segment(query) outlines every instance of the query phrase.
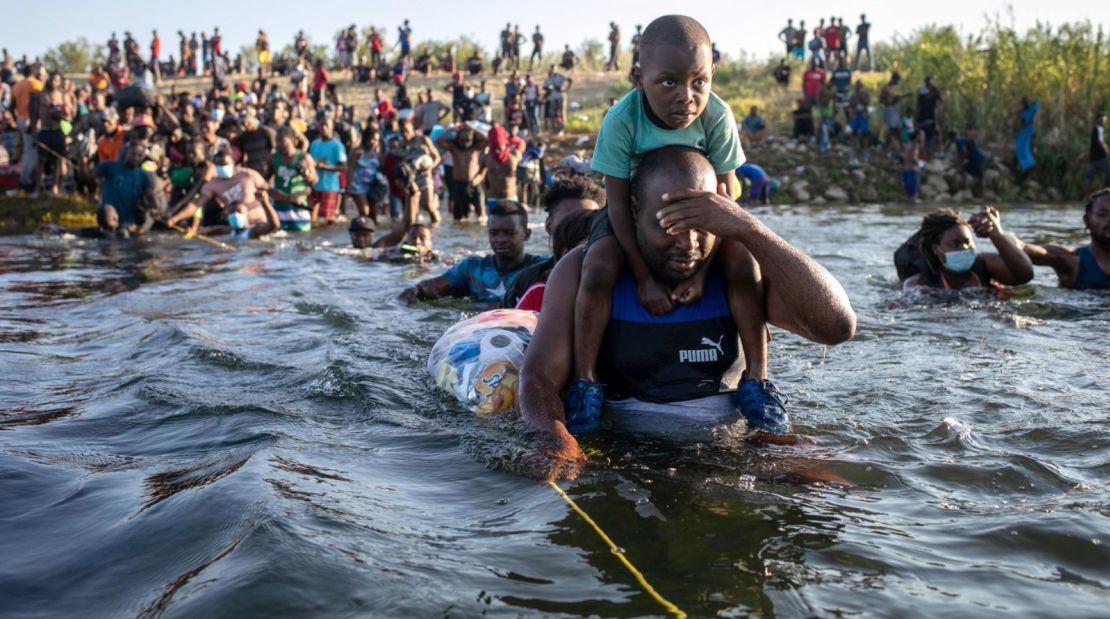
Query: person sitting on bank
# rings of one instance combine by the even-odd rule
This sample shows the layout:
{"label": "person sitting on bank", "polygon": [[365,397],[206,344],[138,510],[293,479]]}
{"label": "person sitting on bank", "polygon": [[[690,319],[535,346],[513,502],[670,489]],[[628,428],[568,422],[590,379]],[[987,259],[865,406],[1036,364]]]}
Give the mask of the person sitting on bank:
{"label": "person sitting on bank", "polygon": [[524,245],[531,235],[527,225],[527,211],[521,204],[510,201],[500,201],[490,207],[487,227],[489,243],[493,253],[485,256],[468,256],[441,275],[423,281],[403,291],[398,297],[399,302],[406,304],[419,300],[427,301],[447,297],[470,297],[481,304],[495,304],[499,302],[520,272],[530,266],[545,261],[546,257],[526,254]]}
{"label": "person sitting on bank", "polygon": [[[750,290],[766,309],[767,322],[819,343],[833,346],[854,336],[856,318],[843,288],[822,266],[790,245],[728,197],[718,194],[715,170],[706,157],[694,149],[672,146],[645,153],[629,193],[635,242],[653,276],[672,285],[692,276],[696,269],[709,261],[713,246],[721,238],[746,246],[761,270],[762,286]],[[741,358],[739,338],[720,266],[712,271],[702,298],[658,317],[649,313],[639,299],[627,266],[612,293],[610,325],[603,338],[597,368],[609,388],[602,415],[619,424],[658,414],[669,427],[687,423],[711,427],[734,424],[740,417],[737,400],[744,396],[722,391],[722,383],[737,370]],[[589,432],[599,419],[567,418],[562,397],[572,378],[574,358],[572,333],[576,293],[582,274],[584,251],[572,250],[560,261],[548,279],[544,304],[520,373],[520,412],[542,455],[542,476],[574,478],[587,460],[572,433]],[[786,419],[748,418],[749,429],[786,425]]]}
{"label": "person sitting on bank", "polygon": [[1037,245],[1030,243],[1020,242],[1021,247],[1034,265],[1052,267],[1056,273],[1060,287],[1081,290],[1110,290],[1110,188],[1104,188],[1090,196],[1086,202],[1083,220],[1090,237],[1090,244],[1075,248],[1070,248],[1056,244]]}
{"label": "person sitting on bank", "polygon": [[769,132],[767,125],[757,106],[751,106],[749,114],[742,119],[741,126],[742,130],[741,135],[744,144],[748,144],[761,142],[766,139]]}
{"label": "person sitting on bank", "polygon": [[[1004,285],[1013,286],[1026,283],[1033,278],[1032,262],[1022,251],[1020,240],[1003,232],[998,211],[989,205],[966,221],[959,213],[950,209],[940,209],[924,217],[921,226],[895,253],[895,265],[904,289],[919,287],[942,288],[946,290]],[[990,239],[999,253],[977,253],[974,236]]]}

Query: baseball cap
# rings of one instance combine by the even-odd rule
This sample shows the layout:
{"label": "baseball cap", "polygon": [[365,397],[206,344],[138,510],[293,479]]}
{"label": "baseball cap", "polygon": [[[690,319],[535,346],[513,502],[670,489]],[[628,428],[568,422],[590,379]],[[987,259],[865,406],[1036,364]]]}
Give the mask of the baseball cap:
{"label": "baseball cap", "polygon": [[376,224],[372,218],[361,216],[351,219],[349,227],[349,231],[363,231],[374,232],[376,229]]}

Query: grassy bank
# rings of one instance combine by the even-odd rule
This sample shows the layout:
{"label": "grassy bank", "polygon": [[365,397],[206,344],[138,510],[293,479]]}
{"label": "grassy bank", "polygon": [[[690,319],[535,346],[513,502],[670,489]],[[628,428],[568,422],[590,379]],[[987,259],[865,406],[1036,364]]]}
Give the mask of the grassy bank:
{"label": "grassy bank", "polygon": [[75,197],[46,198],[14,197],[0,197],[0,234],[6,235],[33,232],[45,225],[52,224],[70,228],[96,226],[95,213],[97,204]]}

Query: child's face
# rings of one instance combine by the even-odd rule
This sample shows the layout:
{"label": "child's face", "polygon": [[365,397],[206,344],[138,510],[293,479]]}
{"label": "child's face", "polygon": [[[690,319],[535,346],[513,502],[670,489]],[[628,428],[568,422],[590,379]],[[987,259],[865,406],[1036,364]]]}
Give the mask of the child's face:
{"label": "child's face", "polygon": [[633,69],[633,80],[636,87],[644,95],[650,109],[657,119],[672,128],[681,129],[690,126],[704,110],[709,99],[713,69],[711,51],[709,45],[698,46],[695,50],[666,45],[652,48],[642,53],[640,66]]}

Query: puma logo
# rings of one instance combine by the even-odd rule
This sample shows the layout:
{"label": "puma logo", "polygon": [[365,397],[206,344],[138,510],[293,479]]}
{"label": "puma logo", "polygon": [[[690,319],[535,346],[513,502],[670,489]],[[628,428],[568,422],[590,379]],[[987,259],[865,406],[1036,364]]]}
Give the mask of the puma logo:
{"label": "puma logo", "polygon": [[707,337],[703,337],[701,340],[701,344],[705,346],[710,346],[716,348],[720,355],[724,355],[722,344],[724,335],[722,334],[715,343]]}
{"label": "puma logo", "polygon": [[718,361],[719,358],[724,357],[723,344],[723,333],[716,342],[706,337],[702,337],[700,344],[709,348],[682,350],[679,351],[679,363],[710,363]]}

